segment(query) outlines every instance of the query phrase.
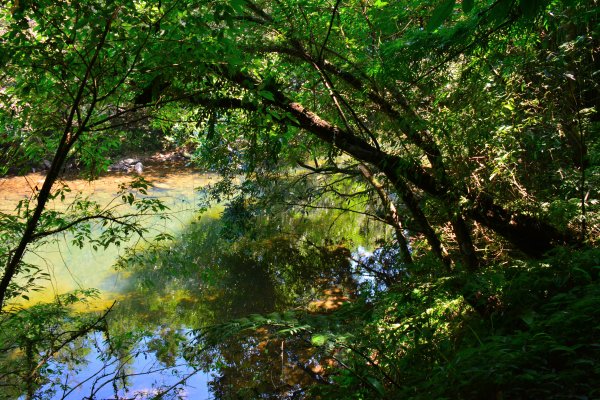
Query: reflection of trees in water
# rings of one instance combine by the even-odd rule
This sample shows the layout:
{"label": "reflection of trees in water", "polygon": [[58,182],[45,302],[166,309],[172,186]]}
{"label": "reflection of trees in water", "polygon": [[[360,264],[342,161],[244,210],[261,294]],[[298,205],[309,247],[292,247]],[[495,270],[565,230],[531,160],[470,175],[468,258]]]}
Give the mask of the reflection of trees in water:
{"label": "reflection of trees in water", "polygon": [[219,366],[217,376],[210,384],[211,390],[217,399],[232,399],[279,398],[283,399],[300,398],[306,393],[306,389],[315,384],[323,384],[327,381],[322,376],[323,368],[320,364],[324,362],[318,358],[315,349],[306,338],[297,337],[284,339],[273,337],[267,328],[260,328],[252,332],[233,337],[225,342],[217,345],[218,357],[216,365]]}
{"label": "reflection of trees in water", "polygon": [[[350,288],[353,281],[348,260],[350,254],[342,238],[326,240],[318,237],[330,222],[315,218],[310,225],[305,222],[305,232],[292,234],[278,231],[274,229],[281,221],[253,218],[251,231],[237,236],[234,240],[221,234],[231,232],[231,225],[224,228],[220,220],[206,219],[189,227],[178,242],[163,248],[145,253],[132,263],[131,290],[120,304],[117,312],[123,315],[123,324],[134,326],[142,321],[199,327],[221,322],[252,313],[262,313],[305,305],[319,297],[322,291],[335,285]],[[293,221],[287,220],[288,230],[293,231]],[[135,314],[135,321],[127,317]],[[328,232],[332,237],[336,232]]]}
{"label": "reflection of trees in water", "polygon": [[[310,222],[284,216],[286,228],[294,232],[294,224],[303,224],[300,233],[286,233],[274,228],[283,222],[273,218],[246,217],[243,226],[235,226],[235,218],[223,221],[208,219],[193,225],[175,242],[165,247],[142,250],[130,260],[130,290],[106,318],[101,329],[91,328],[52,357],[53,361],[37,372],[38,380],[29,379],[24,363],[21,381],[33,383],[29,387],[15,387],[15,393],[29,393],[28,398],[65,398],[69,396],[89,396],[149,398],[168,388],[174,399],[188,377],[203,368],[214,371],[215,379],[210,385],[216,398],[254,398],[258,397],[299,398],[310,385],[325,382],[323,365],[330,361],[317,354],[308,337],[278,338],[269,327],[241,332],[209,347],[197,346],[190,331],[254,314],[263,314],[298,307],[320,312],[332,305],[336,307],[351,296],[355,288],[350,269],[349,252],[342,239],[324,239],[335,235],[330,231],[323,235],[323,225],[331,226],[326,214],[324,220],[314,217]],[[134,382],[143,375],[155,388],[147,393],[130,391]],[[66,310],[55,324],[66,329],[72,314]],[[160,384],[160,373],[181,378],[168,384]],[[141,369],[140,357],[152,361]],[[41,341],[34,363],[40,362]]]}
{"label": "reflection of trees in water", "polygon": [[201,337],[204,348],[210,350],[209,362],[215,367],[216,375],[210,386],[217,399],[243,399],[266,398],[291,399],[310,398],[310,389],[316,385],[327,385],[331,383],[327,372],[332,368],[339,367],[338,361],[335,356],[339,350],[333,346],[321,346],[329,339],[314,332],[329,329],[331,324],[339,324],[343,318],[353,318],[347,311],[335,315],[331,314],[350,300],[341,286],[323,290],[319,299],[311,302],[306,308],[295,311],[275,312],[264,315],[255,314],[205,329]]}
{"label": "reflection of trees in water", "polygon": [[[178,243],[160,252],[146,255],[146,265],[138,265],[133,281],[137,282],[137,290],[120,310],[144,309],[143,319],[169,325],[168,318],[175,326],[187,317],[188,325],[200,328],[255,314],[264,314],[296,307],[310,308],[314,313],[337,307],[351,296],[355,289],[349,259],[350,253],[342,240],[320,238],[320,222],[330,227],[330,220],[322,221],[315,218],[311,227],[316,233],[287,234],[272,228],[281,222],[270,218],[267,222],[243,212],[242,224],[237,225],[235,215],[229,214],[225,221],[208,220],[191,227]],[[212,370],[215,376],[210,386],[216,398],[299,398],[310,385],[327,382],[323,377],[325,364],[332,363],[330,358],[318,354],[308,335],[282,339],[277,337],[272,329],[263,327],[238,333],[227,337],[221,336],[209,346],[204,342],[196,348],[188,349],[186,356]],[[294,220],[288,220],[289,228],[293,229]]]}
{"label": "reflection of trees in water", "polygon": [[11,315],[3,321],[3,329],[0,335],[0,399],[89,399],[146,399],[164,393],[163,399],[178,398],[177,394],[183,390],[187,379],[200,370],[181,358],[181,344],[188,339],[183,332],[163,328],[151,336],[145,331],[118,332],[110,329],[108,312],[75,312],[71,306],[86,300],[86,296],[93,295],[93,291],[82,291],[61,296],[53,303],[41,304]]}
{"label": "reflection of trees in water", "polygon": [[47,395],[39,398],[40,387],[52,382],[52,376],[63,370],[76,369],[80,360],[88,354],[88,334],[106,330],[106,312],[101,314],[93,313],[83,314],[73,312],[72,305],[84,303],[98,294],[95,290],[82,290],[59,296],[52,303],[36,305],[11,314],[5,314],[0,322],[2,329],[0,333],[0,398],[16,398],[23,394],[25,399],[42,398],[55,392],[51,387],[42,391]]}

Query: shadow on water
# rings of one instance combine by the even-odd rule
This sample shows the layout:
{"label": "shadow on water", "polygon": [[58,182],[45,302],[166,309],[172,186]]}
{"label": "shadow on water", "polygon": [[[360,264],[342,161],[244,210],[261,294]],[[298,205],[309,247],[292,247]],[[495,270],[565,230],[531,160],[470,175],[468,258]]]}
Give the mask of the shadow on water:
{"label": "shadow on water", "polygon": [[[308,217],[285,217],[287,221],[270,218],[249,218],[252,223],[246,226],[237,214],[233,219],[230,206],[221,219],[205,218],[189,227],[177,243],[157,251],[146,252],[128,268],[132,271],[130,292],[112,317],[127,331],[143,329],[149,323],[184,331],[191,328],[194,333],[202,332],[202,328],[224,323],[232,319],[284,311],[288,309],[323,311],[337,307],[352,296],[355,286],[350,267],[349,252],[343,239],[323,227],[330,225],[330,214]],[[270,337],[268,328],[259,327],[220,338],[216,343],[197,341],[183,341],[182,354],[212,372],[213,378],[209,384],[212,394],[217,398],[255,398],[260,395],[275,398],[291,398],[308,386],[322,381],[323,364],[328,361],[318,359],[311,343],[304,338],[281,340]],[[281,232],[282,222],[291,232]]]}
{"label": "shadow on water", "polygon": [[[311,341],[301,336],[285,340],[273,339],[268,328],[261,327],[231,334],[214,344],[202,339],[204,328],[225,323],[233,319],[294,309],[319,313],[335,308],[353,296],[355,285],[349,260],[350,249],[366,241],[358,234],[362,221],[354,216],[338,216],[329,211],[316,212],[311,215],[288,213],[276,217],[245,212],[243,205],[232,203],[219,218],[219,211],[210,213],[178,230],[175,241],[158,246],[142,248],[130,255],[124,270],[128,277],[121,289],[118,303],[99,325],[70,343],[42,370],[36,371],[37,393],[22,398],[66,399],[193,398],[255,398],[259,395],[274,398],[295,398],[309,386],[323,382],[324,368],[332,361],[317,355]],[[345,229],[336,232],[332,219]]]}

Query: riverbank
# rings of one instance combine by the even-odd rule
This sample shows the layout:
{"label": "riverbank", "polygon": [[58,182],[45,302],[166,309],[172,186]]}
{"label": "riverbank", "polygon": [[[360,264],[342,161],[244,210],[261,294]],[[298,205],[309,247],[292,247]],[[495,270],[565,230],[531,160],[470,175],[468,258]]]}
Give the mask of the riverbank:
{"label": "riverbank", "polygon": [[[202,174],[182,161],[147,162],[144,166],[143,174],[144,178],[157,184],[163,191],[175,187],[182,188],[186,187],[191,190],[215,178],[213,174]],[[86,195],[99,195],[101,199],[107,199],[107,195],[113,197],[118,190],[119,185],[131,181],[136,175],[122,171],[108,171],[101,176],[94,179],[83,177],[74,170],[64,174],[61,180],[63,184],[68,186],[72,193],[82,193]],[[34,172],[24,175],[14,175],[0,178],[0,211],[10,213],[16,206],[19,201],[30,198],[36,190],[40,188],[45,178],[45,172]],[[206,178],[199,178],[201,175]]]}
{"label": "riverbank", "polygon": [[124,157],[115,157],[107,168],[107,172],[120,172],[142,174],[144,170],[149,167],[182,168],[191,168],[191,155],[183,149],[176,149],[176,150],[165,152],[132,153]]}
{"label": "riverbank", "polygon": [[[100,172],[99,176],[113,172],[123,172],[128,173],[135,172],[134,168],[136,163],[141,163],[143,168],[150,166],[154,167],[159,166],[170,167],[191,168],[191,156],[185,148],[177,148],[172,150],[158,151],[133,151],[112,156],[106,170]],[[9,169],[7,173],[0,178],[3,179],[34,174],[39,174],[44,175],[50,168],[52,163],[52,159],[43,159],[38,162],[32,162],[23,167],[18,170],[14,169]],[[72,179],[80,176],[85,173],[85,169],[78,160],[68,160],[63,167],[62,174],[64,179]]]}

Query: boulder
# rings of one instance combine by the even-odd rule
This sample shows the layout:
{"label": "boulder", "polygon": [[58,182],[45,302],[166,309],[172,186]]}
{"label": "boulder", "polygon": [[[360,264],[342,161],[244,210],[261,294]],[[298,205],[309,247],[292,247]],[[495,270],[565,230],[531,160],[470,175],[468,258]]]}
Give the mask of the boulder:
{"label": "boulder", "polygon": [[141,175],[143,172],[143,164],[141,162],[137,162],[133,167],[133,171],[137,174]]}
{"label": "boulder", "polygon": [[[134,171],[137,173],[141,173],[143,166],[139,159],[129,158],[118,161],[108,167],[108,171],[117,172],[126,172],[128,173]],[[139,163],[139,168],[138,166]]]}

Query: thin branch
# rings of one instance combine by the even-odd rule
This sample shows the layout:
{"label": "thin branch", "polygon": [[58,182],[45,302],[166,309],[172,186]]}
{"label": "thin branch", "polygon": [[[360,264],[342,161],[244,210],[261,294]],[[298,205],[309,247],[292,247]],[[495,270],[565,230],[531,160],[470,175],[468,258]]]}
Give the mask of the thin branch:
{"label": "thin branch", "polygon": [[28,221],[20,242],[12,256],[7,262],[3,275],[0,281],[0,313],[3,309],[7,290],[11,281],[19,269],[20,264],[27,248],[31,241],[50,195],[51,189],[55,182],[65,161],[69,151],[78,137],[83,132],[85,125],[90,117],[95,105],[95,96],[89,107],[87,115],[82,125],[80,125],[76,133],[72,135],[72,131],[75,115],[82,102],[87,84],[92,72],[92,67],[96,62],[110,30],[113,22],[122,7],[117,7],[110,18],[107,21],[89,65],[80,84],[78,92],[67,119],[61,140],[56,151],[54,159],[38,197],[38,203],[32,216]]}
{"label": "thin branch", "polygon": [[318,55],[318,60],[322,59],[323,52],[326,47],[328,41],[331,33],[337,11],[339,6],[341,2],[341,0],[336,0],[335,6],[334,6],[331,17],[327,33]]}
{"label": "thin branch", "polygon": [[34,369],[30,373],[29,379],[32,380],[39,369],[46,364],[48,360],[65,347],[71,343],[76,339],[85,335],[92,331],[102,321],[106,321],[106,317],[112,310],[117,301],[114,301],[103,314],[92,323],[83,327],[79,331],[63,332],[62,334],[72,333],[69,337],[56,347],[53,346],[47,353],[38,363]]}
{"label": "thin branch", "polygon": [[108,215],[104,215],[100,214],[96,215],[92,215],[79,218],[65,225],[55,229],[47,231],[40,232],[32,235],[32,241],[66,231],[83,222],[93,220],[104,220],[113,222],[120,225],[127,226],[131,228],[139,234],[141,232],[134,223],[128,223],[121,220],[128,219],[134,217],[143,216],[149,214],[143,214],[131,214],[115,217]]}

